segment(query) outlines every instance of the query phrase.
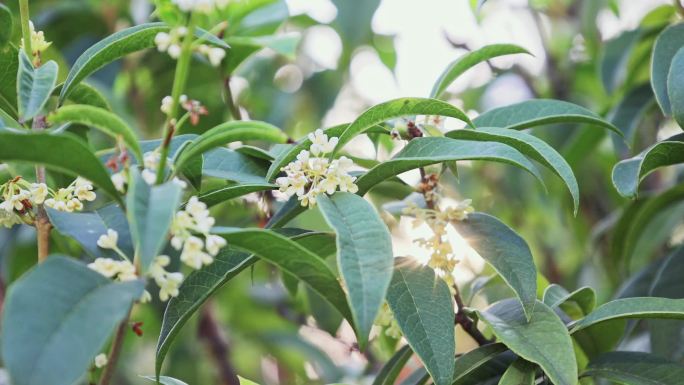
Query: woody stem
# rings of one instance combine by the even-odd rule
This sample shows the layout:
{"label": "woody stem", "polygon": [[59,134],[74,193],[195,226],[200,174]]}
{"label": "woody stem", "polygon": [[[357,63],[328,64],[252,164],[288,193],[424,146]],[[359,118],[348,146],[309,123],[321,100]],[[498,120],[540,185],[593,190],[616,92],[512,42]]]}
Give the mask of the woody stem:
{"label": "woody stem", "polygon": [[100,378],[99,385],[109,385],[110,382],[114,374],[121,351],[130,315],[130,311],[119,325],[114,336],[108,357],[108,362]]}

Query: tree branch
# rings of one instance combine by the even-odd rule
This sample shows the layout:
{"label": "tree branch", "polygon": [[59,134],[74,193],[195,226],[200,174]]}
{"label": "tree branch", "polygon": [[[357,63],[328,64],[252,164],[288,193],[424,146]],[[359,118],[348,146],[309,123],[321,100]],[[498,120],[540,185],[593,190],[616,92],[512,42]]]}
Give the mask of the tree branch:
{"label": "tree branch", "polygon": [[240,382],[234,369],[229,360],[230,351],[227,339],[221,330],[213,313],[213,309],[210,302],[203,307],[200,316],[198,330],[198,335],[200,339],[204,340],[219,372],[220,385],[239,385]]}
{"label": "tree branch", "polygon": [[492,343],[492,341],[484,336],[477,327],[475,323],[463,312],[464,304],[461,297],[457,286],[454,283],[453,287],[455,291],[454,298],[458,309],[457,310],[455,316],[455,324],[461,325],[464,331],[470,335],[479,345],[484,345]]}
{"label": "tree branch", "polygon": [[123,344],[126,330],[127,330],[130,311],[119,325],[116,331],[108,356],[108,362],[100,378],[99,385],[108,385],[113,377],[118,361]]}

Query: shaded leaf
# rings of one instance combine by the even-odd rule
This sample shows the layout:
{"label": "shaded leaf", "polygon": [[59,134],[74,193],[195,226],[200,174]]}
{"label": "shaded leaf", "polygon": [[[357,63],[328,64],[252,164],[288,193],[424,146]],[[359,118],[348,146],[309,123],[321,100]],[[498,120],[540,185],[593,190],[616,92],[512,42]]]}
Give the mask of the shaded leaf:
{"label": "shaded leaf", "polygon": [[372,385],[394,385],[397,378],[409,359],[414,354],[409,345],[405,345],[390,358],[378,374]]}
{"label": "shaded leaf", "polygon": [[590,313],[596,307],[596,294],[592,288],[588,287],[583,287],[574,291],[571,293],[559,285],[555,284],[551,284],[545,289],[543,297],[543,302],[548,306],[552,308],[559,307],[569,301],[577,303],[584,313],[585,315]]}
{"label": "shaded leaf", "polygon": [[94,357],[101,351],[117,324],[126,317],[133,302],[142,295],[144,287],[143,281],[114,282],[75,260],[60,256],[52,256],[10,286],[3,311],[3,323],[2,346],[3,360],[15,385],[72,385],[92,366]]}
{"label": "shaded leaf", "polygon": [[420,358],[436,385],[451,384],[454,372],[454,356],[455,352],[454,333],[454,312],[451,295],[449,289],[444,281],[436,276],[433,270],[426,266],[418,266],[408,258],[397,258],[395,271],[387,295],[387,300],[401,330],[412,349]]}
{"label": "shaded leaf", "polygon": [[327,222],[337,233],[337,259],[341,275],[347,289],[349,302],[359,337],[359,346],[364,349],[369,335],[392,278],[393,262],[392,241],[387,227],[371,204],[361,197],[352,193],[338,192],[331,197],[323,194],[318,197],[318,204]]}
{"label": "shaded leaf", "polygon": [[684,299],[673,299],[653,297],[633,297],[614,300],[600,306],[584,318],[578,321],[572,325],[571,332],[574,333],[595,324],[615,319],[646,318],[671,319],[684,319]]}
{"label": "shaded leaf", "polygon": [[684,49],[680,48],[675,55],[672,61],[669,74],[667,80],[667,86],[668,96],[670,100],[672,111],[672,115],[682,128],[684,128]]}
{"label": "shaded leaf", "polygon": [[13,30],[13,22],[11,10],[5,5],[0,3],[0,46],[4,46],[6,44],[10,42],[11,37]]}
{"label": "shaded leaf", "polygon": [[494,343],[480,346],[464,354],[455,360],[455,367],[454,384],[461,380],[468,378],[470,374],[474,372],[479,368],[502,353],[509,349],[502,343]]}
{"label": "shaded leaf", "polygon": [[535,385],[536,366],[528,361],[519,358],[511,364],[498,383],[500,385]]}
{"label": "shaded leaf", "polygon": [[209,191],[203,193],[198,196],[199,200],[205,203],[209,207],[225,202],[234,198],[242,196],[250,193],[277,189],[278,186],[267,183],[263,183],[259,184],[237,184],[219,188]]}
{"label": "shaded leaf", "polygon": [[655,355],[641,352],[618,352],[605,353],[598,357],[590,361],[582,376],[601,378],[624,385],[676,385],[681,383],[681,380],[684,375],[684,365],[666,360]]}
{"label": "shaded leaf", "polygon": [[679,23],[666,28],[658,37],[653,47],[651,73],[651,82],[657,101],[665,115],[672,115],[671,101],[668,95],[667,80],[673,60],[676,54],[684,44],[684,23]]}
{"label": "shaded leaf", "polygon": [[635,47],[644,34],[641,28],[623,32],[618,36],[604,43],[600,64],[600,73],[602,82],[604,87],[609,94],[615,91],[624,80],[627,72],[627,65],[630,58]]}

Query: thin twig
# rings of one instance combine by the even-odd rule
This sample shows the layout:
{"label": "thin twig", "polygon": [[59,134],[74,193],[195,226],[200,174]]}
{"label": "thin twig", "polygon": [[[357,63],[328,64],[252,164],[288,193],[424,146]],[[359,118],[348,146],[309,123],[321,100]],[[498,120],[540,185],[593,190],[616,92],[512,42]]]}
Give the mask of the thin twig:
{"label": "thin twig", "polygon": [[229,360],[230,351],[227,339],[220,328],[212,310],[211,302],[205,305],[201,312],[198,328],[198,334],[199,338],[204,340],[219,372],[220,385],[239,385],[240,383],[235,371]]}
{"label": "thin twig", "polygon": [[475,323],[463,312],[464,304],[461,297],[457,286],[454,283],[453,287],[455,291],[454,298],[458,309],[457,310],[455,316],[455,324],[461,325],[462,329],[467,333],[480,345],[484,345],[492,343],[492,341],[484,336],[477,327]]}
{"label": "thin twig", "polygon": [[119,325],[114,336],[108,357],[108,362],[100,378],[99,385],[108,385],[113,377],[121,351],[123,345],[125,334],[128,328],[128,321],[130,314],[130,310],[129,312],[123,321]]}
{"label": "thin twig", "polygon": [[[42,262],[46,260],[49,253],[50,244],[49,243],[50,232],[52,226],[42,203],[37,206],[37,214],[35,224],[37,234],[38,256],[38,263]],[[37,132],[44,130],[46,122],[44,116],[38,116],[33,119],[32,125],[32,129]],[[35,166],[36,180],[37,183],[46,183],[46,174],[45,167],[40,165]]]}

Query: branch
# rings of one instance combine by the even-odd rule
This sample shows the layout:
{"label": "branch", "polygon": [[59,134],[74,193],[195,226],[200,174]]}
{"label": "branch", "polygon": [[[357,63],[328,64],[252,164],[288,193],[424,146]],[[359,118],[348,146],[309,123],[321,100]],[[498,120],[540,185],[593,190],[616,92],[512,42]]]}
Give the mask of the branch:
{"label": "branch", "polygon": [[199,338],[204,340],[219,372],[220,385],[241,385],[234,368],[229,361],[229,356],[230,352],[227,339],[221,330],[215,317],[210,302],[202,310],[199,321],[198,330],[198,334]]}
{"label": "branch", "polygon": [[454,298],[458,308],[455,315],[455,324],[461,325],[465,332],[469,334],[479,345],[485,345],[494,342],[484,336],[477,327],[475,323],[463,312],[464,305],[459,292],[458,288],[454,283],[453,287],[455,291]]}
{"label": "branch", "polygon": [[99,385],[108,385],[113,377],[124,341],[125,333],[128,327],[128,322],[130,314],[130,310],[124,320],[119,325],[116,331],[108,356],[108,361],[100,378]]}

